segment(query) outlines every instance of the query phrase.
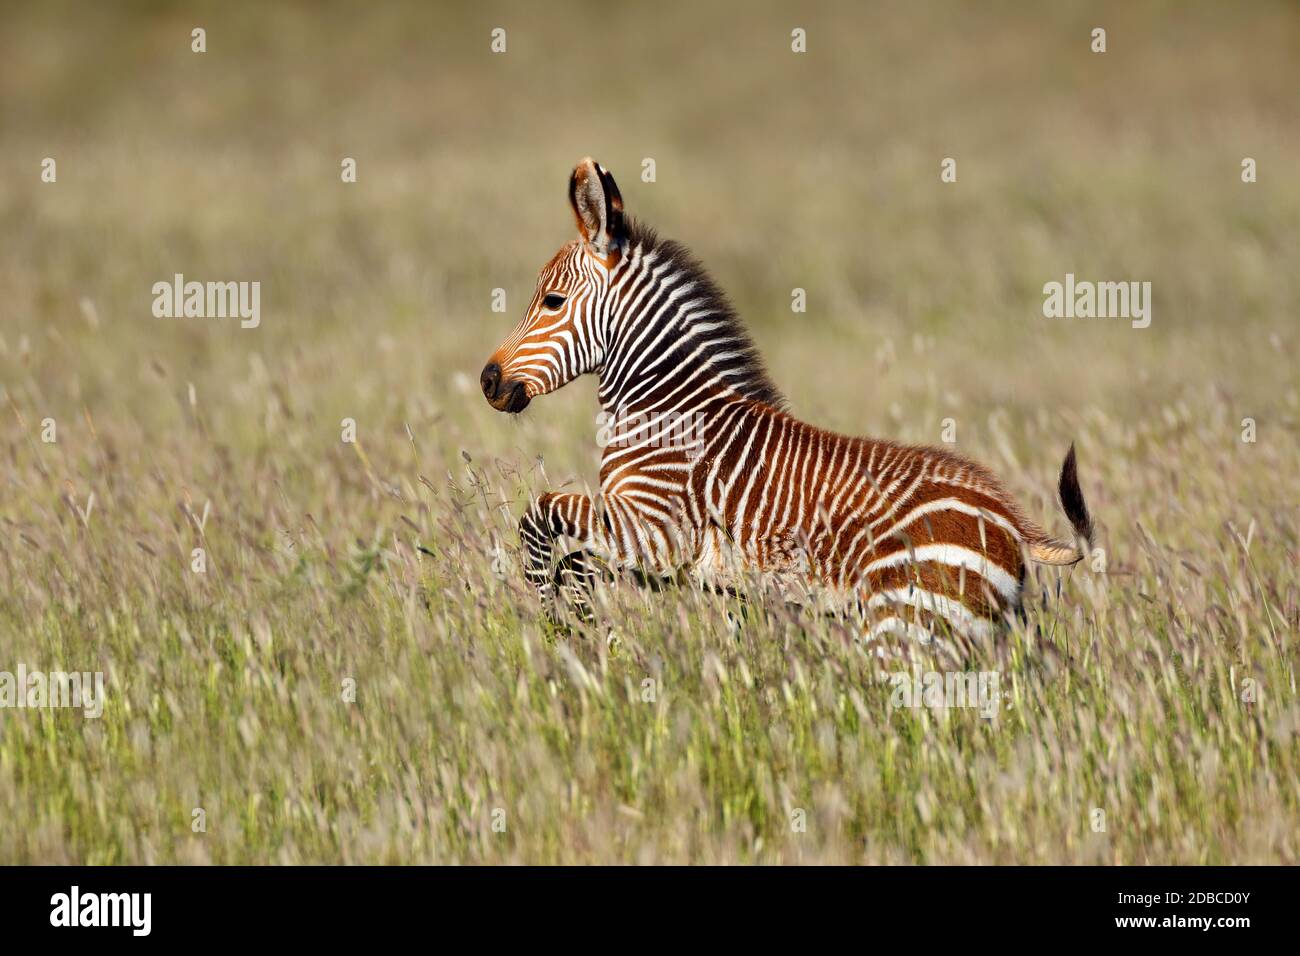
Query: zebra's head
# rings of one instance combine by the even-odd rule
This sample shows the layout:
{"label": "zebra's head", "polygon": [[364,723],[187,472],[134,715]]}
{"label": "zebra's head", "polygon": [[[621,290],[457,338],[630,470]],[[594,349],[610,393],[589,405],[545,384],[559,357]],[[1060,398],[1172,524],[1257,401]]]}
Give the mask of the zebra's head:
{"label": "zebra's head", "polygon": [[495,410],[520,413],[534,397],[556,390],[581,375],[597,370],[603,362],[608,281],[623,252],[627,231],[621,196],[612,175],[589,157],[576,165],[569,183],[569,197],[578,227],[579,236],[565,245],[540,272],[534,294],[521,321],[488,360],[479,379],[485,397]]}

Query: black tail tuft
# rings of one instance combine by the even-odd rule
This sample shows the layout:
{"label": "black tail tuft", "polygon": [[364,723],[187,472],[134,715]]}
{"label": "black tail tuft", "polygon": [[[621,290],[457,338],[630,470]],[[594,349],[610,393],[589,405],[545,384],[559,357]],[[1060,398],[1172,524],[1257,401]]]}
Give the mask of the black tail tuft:
{"label": "black tail tuft", "polygon": [[1090,545],[1093,533],[1093,524],[1078,481],[1075,447],[1072,443],[1062,466],[1059,483],[1059,495],[1062,506],[1076,534]]}

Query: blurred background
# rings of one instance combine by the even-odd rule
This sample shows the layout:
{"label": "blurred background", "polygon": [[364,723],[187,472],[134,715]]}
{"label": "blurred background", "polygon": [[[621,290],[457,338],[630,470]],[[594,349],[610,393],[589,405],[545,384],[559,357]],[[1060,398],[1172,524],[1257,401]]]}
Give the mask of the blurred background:
{"label": "blurred background", "polygon": [[[630,211],[692,247],[736,301],[799,415],[850,433],[910,431],[936,441],[939,419],[952,412],[974,442],[986,411],[1103,409],[1140,419],[1179,399],[1294,415],[1300,212],[1300,11],[1288,3],[1055,3],[1028,12],[1020,4],[517,4],[6,4],[0,42],[0,203],[6,236],[0,256],[0,367],[8,390],[68,418],[82,407],[161,436],[184,410],[185,382],[193,382],[215,429],[262,415],[269,387],[296,383],[280,400],[296,414],[332,423],[348,413],[374,428],[437,420],[497,451],[523,444],[575,469],[593,460],[543,436],[548,424],[592,423],[592,382],[538,405],[523,429],[490,411],[467,383],[520,314],[540,265],[573,233],[564,187],[574,161],[591,153],[616,174]],[[193,279],[261,280],[263,323],[251,332],[227,321],[153,319],[151,284],[179,272]],[[1083,278],[1153,282],[1153,326],[1139,332],[1121,320],[1044,320],[1042,286],[1069,273]],[[790,313],[791,288],[807,289],[808,313]],[[957,159],[958,183],[940,183],[942,158]],[[40,161],[57,159],[58,184],[41,183]],[[1093,27],[1107,29],[1107,53],[1089,52]],[[1242,184],[1240,161],[1257,160],[1259,183]],[[792,28],[807,30],[807,54],[790,52]],[[508,314],[489,311],[495,287],[507,289]],[[492,28],[507,30],[507,53],[490,53]],[[190,52],[193,27],[207,29],[207,53]],[[358,182],[340,181],[342,158],[357,159]],[[655,159],[657,182],[641,183],[642,159]],[[1062,451],[1053,445],[1037,464],[1049,472]]]}
{"label": "blurred background", "polygon": [[[107,669],[113,701],[104,722],[0,720],[1,859],[64,862],[604,859],[589,813],[626,838],[622,858],[725,860],[780,852],[783,788],[827,788],[862,840],[789,850],[817,858],[969,861],[1295,860],[1295,690],[1265,722],[1231,706],[1229,678],[1256,664],[1293,689],[1297,543],[1300,293],[1300,8],[1290,2],[880,2],[84,3],[0,1],[0,649],[4,660]],[[584,380],[510,418],[485,405],[476,376],[529,300],[538,268],[575,232],[565,189],[574,162],[591,154],[615,174],[629,211],[691,247],[734,299],[798,417],[844,432],[935,444],[951,418],[959,448],[996,468],[1035,518],[1060,531],[1055,472],[1073,439],[1111,577],[1070,579],[1062,653],[1084,647],[1091,701],[1053,684],[1055,716],[1026,736],[959,733],[945,746],[873,755],[875,736],[773,703],[730,742],[702,653],[741,658],[769,688],[810,673],[833,704],[870,683],[835,639],[790,663],[788,634],[737,647],[723,617],[661,601],[621,620],[684,683],[671,733],[685,764],[625,761],[630,742],[662,734],[557,695],[568,650],[534,654],[539,607],[494,555],[510,548],[528,490],[594,483],[597,468],[595,380]],[[1044,319],[1042,286],[1065,278],[1152,283],[1151,327],[1116,319]],[[189,280],[261,282],[261,321],[154,318],[152,285],[179,272]],[[547,824],[539,843],[498,844],[461,826],[504,790]],[[1071,842],[1095,793],[1112,793],[1135,821],[1105,845]],[[784,721],[804,743],[845,741],[839,764],[812,746],[803,766],[774,733],[766,770],[753,751]],[[355,673],[379,707],[340,710],[338,675]],[[205,843],[189,839],[191,806],[231,819]],[[992,798],[967,747],[1007,771]],[[722,806],[733,826],[711,843],[698,823]],[[1255,776],[1265,734],[1289,755]],[[697,754],[742,755],[724,772],[694,764]],[[511,707],[534,678],[538,719]],[[1215,671],[1180,697],[1190,660]],[[189,573],[192,548],[203,545],[209,571]],[[340,442],[342,419],[356,420],[357,444]],[[807,290],[807,313],[790,311],[793,288]],[[1243,158],[1257,161],[1258,183],[1242,183]],[[508,312],[491,312],[493,289],[506,289]],[[41,182],[44,158],[57,161],[57,183]],[[793,29],[806,30],[807,53],[791,52]],[[951,157],[958,181],[941,183],[940,161]],[[1090,51],[1095,27],[1106,29],[1106,53]],[[635,688],[642,657],[623,658]],[[1216,655],[1198,656],[1213,625]]]}

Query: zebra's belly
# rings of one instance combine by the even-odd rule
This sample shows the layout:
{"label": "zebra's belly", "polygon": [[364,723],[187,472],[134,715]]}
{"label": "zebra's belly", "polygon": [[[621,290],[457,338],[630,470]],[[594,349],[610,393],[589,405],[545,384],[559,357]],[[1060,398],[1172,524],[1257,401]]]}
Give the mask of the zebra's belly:
{"label": "zebra's belly", "polygon": [[740,588],[744,582],[747,570],[752,570],[749,562],[741,550],[715,525],[710,525],[702,531],[700,546],[691,570],[702,583],[719,589]]}
{"label": "zebra's belly", "polygon": [[715,588],[739,590],[756,582],[773,589],[789,598],[806,592],[809,579],[809,564],[801,549],[791,544],[764,548],[762,554],[750,553],[738,546],[720,527],[711,524],[701,532],[700,544],[691,570],[701,583]]}

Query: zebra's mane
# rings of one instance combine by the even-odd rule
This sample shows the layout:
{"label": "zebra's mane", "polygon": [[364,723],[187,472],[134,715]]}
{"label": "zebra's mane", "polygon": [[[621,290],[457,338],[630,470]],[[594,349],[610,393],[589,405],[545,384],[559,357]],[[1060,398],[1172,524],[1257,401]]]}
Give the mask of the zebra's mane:
{"label": "zebra's mane", "polygon": [[[789,403],[771,378],[749,332],[731,304],[729,298],[703,266],[684,245],[676,241],[661,238],[653,228],[629,217],[627,221],[627,237],[630,248],[640,246],[643,255],[652,251],[656,253],[656,267],[667,262],[671,270],[683,273],[694,286],[692,297],[705,299],[710,321],[721,323],[725,334],[714,342],[704,356],[726,353],[733,354],[727,361],[728,367],[740,373],[727,376],[728,384],[745,397],[784,411]],[[674,357],[683,363],[690,354],[682,347]]]}

